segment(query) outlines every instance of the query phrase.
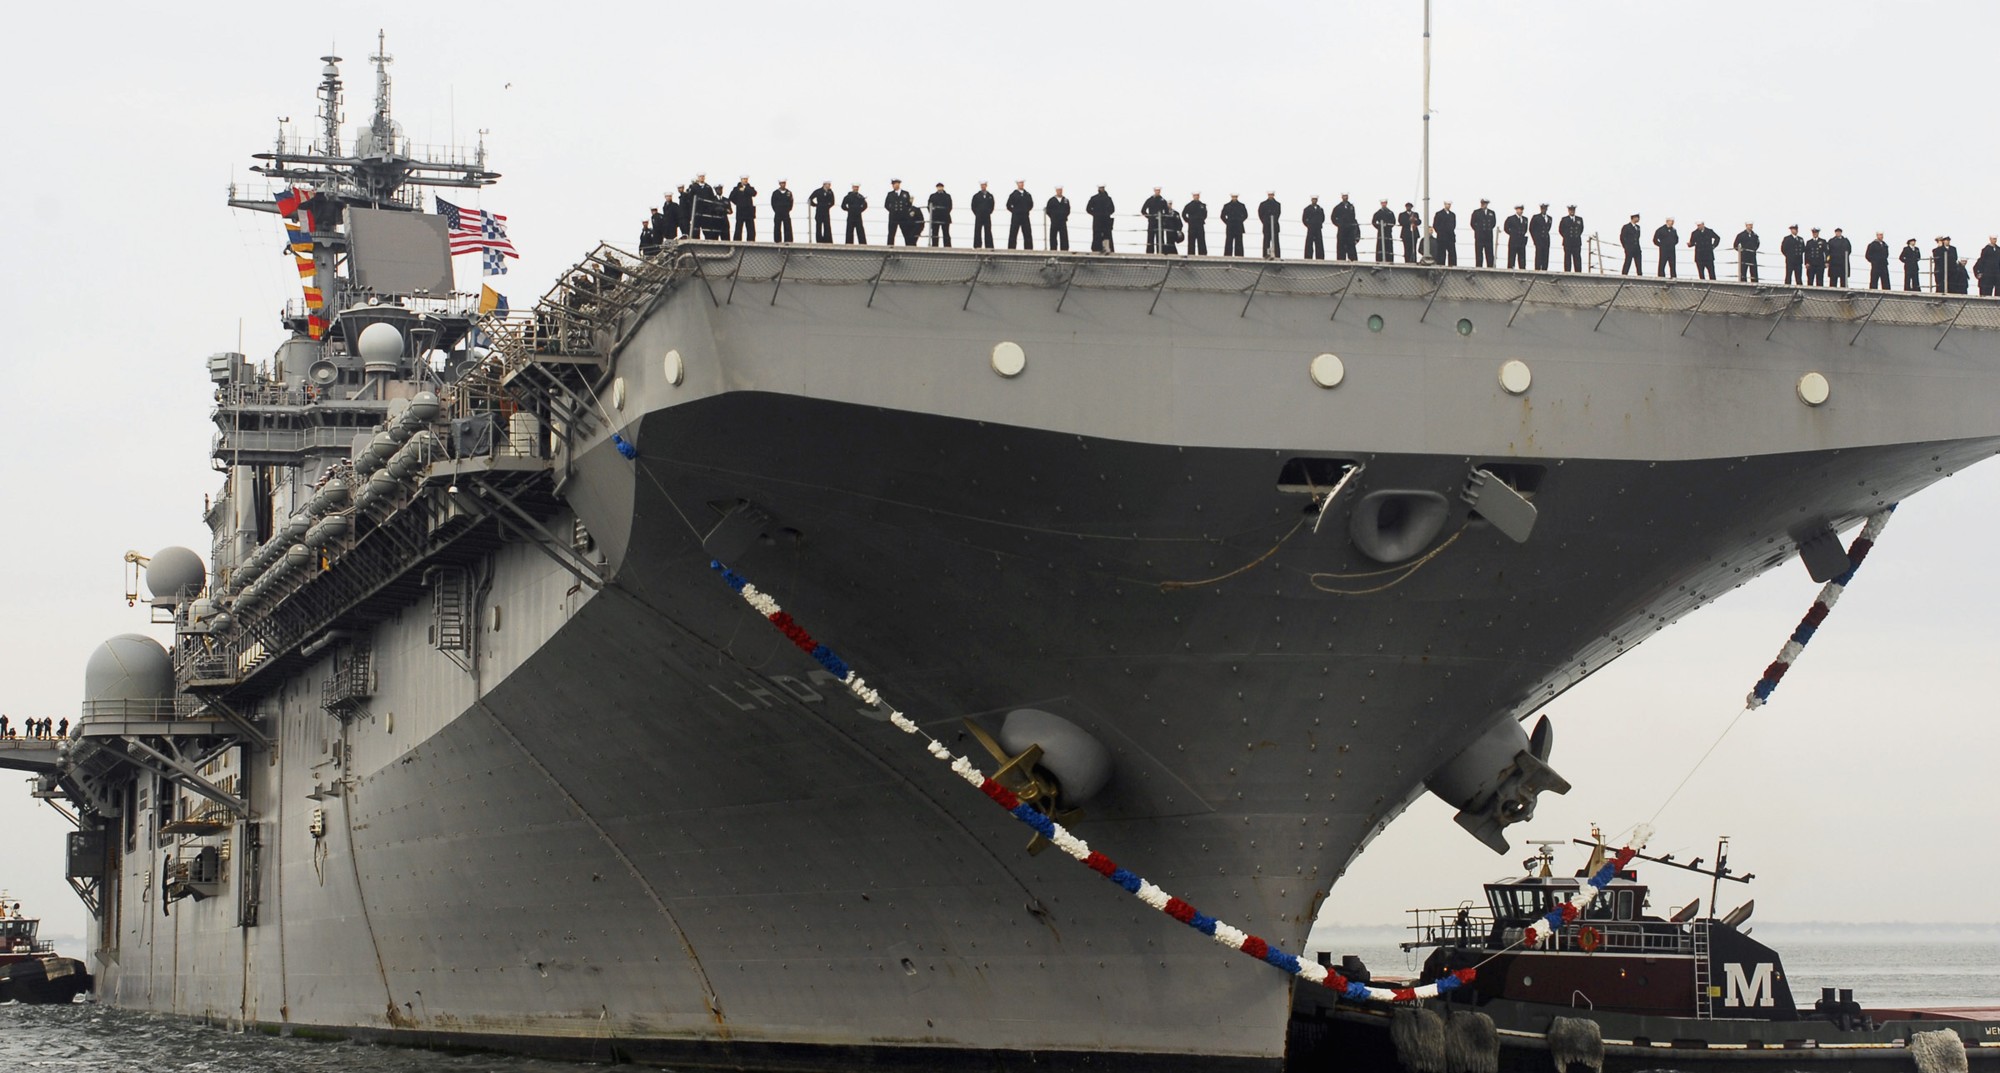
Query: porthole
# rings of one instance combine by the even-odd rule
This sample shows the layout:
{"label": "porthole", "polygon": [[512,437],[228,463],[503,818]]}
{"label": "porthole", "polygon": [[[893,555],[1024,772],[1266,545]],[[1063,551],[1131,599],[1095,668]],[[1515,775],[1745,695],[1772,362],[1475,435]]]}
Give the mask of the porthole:
{"label": "porthole", "polygon": [[1473,334],[1474,328],[1473,324],[1468,318],[1462,318],[1457,321],[1456,328],[1457,332],[1463,337],[1468,337]]}
{"label": "porthole", "polygon": [[663,371],[666,382],[670,385],[677,386],[683,382],[684,374],[684,365],[683,360],[677,349],[667,351],[664,357],[663,364]]}
{"label": "porthole", "polygon": [[1384,320],[1382,316],[1378,314],[1370,314],[1366,321],[1368,329],[1373,332],[1379,332],[1383,330],[1384,326]]}

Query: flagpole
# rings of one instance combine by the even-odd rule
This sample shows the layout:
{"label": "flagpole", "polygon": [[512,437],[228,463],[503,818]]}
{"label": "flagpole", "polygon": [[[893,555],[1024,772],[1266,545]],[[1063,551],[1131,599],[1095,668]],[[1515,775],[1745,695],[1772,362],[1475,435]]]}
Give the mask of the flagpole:
{"label": "flagpole", "polygon": [[[1421,190],[1423,219],[1419,226],[1428,227],[1432,221],[1430,188],[1431,76],[1431,0],[1424,0],[1424,25],[1422,42],[1423,92],[1421,177]],[[1426,259],[1434,259],[1433,239],[1426,230],[1424,243]]]}

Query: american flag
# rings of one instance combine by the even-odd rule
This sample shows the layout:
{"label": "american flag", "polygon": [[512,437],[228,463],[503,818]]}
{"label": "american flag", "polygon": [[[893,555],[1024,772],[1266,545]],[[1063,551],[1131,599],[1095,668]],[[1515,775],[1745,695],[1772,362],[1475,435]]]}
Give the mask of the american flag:
{"label": "american flag", "polygon": [[479,210],[463,209],[438,197],[436,201],[438,213],[447,219],[451,255],[482,251],[485,275],[505,274],[503,257],[519,257],[508,238],[505,223],[507,217]]}

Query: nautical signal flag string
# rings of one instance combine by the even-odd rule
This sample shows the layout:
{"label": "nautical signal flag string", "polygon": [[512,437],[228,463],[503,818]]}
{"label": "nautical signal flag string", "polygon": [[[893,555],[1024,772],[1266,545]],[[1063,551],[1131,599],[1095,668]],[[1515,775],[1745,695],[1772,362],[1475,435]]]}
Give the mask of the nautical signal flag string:
{"label": "nautical signal flag string", "polygon": [[718,561],[709,564],[740,597],[865,704],[887,710],[889,721],[904,733],[926,738],[928,752],[968,783],[1076,861],[1114,883],[1150,907],[1212,938],[1218,943],[1308,981],[1331,989],[1351,1001],[1405,1002],[1434,998],[1474,981],[1475,969],[1461,969],[1418,987],[1379,988],[1348,979],[1340,973],[1309,959],[1302,959],[1207,914],[1116,863],[1031,804],[1021,801],[1013,791],[983,773],[967,757],[953,754],[945,744],[922,731],[917,723],[889,704],[832,649],[814,637],[770,596]]}
{"label": "nautical signal flag string", "polygon": [[1746,710],[1763,706],[1837,602],[1887,524],[1897,505],[1891,503],[1887,508],[1870,516],[1848,549],[1849,568],[1827,583],[1814,603],[1746,699]]}
{"label": "nautical signal flag string", "polygon": [[306,188],[295,187],[274,196],[278,214],[286,220],[289,250],[294,257],[304,296],[309,337],[316,340],[323,337],[327,324],[324,314],[324,296],[316,281],[315,244],[313,238],[314,225],[311,211],[305,207],[312,194]]}

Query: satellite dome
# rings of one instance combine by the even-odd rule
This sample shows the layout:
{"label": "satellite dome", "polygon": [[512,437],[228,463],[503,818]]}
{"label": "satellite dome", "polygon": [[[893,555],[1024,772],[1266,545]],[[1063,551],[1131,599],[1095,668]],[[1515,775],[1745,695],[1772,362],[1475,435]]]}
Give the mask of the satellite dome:
{"label": "satellite dome", "polygon": [[156,702],[170,699],[174,691],[173,669],[168,654],[156,640],[140,634],[123,634],[107,640],[92,653],[85,668],[84,699],[86,712],[95,704],[117,705],[122,702]]}
{"label": "satellite dome", "polygon": [[180,598],[200,592],[204,586],[206,573],[202,560],[195,552],[184,547],[173,546],[159,550],[148,563],[145,570],[147,586],[155,602],[174,603]]}
{"label": "satellite dome", "polygon": [[379,322],[369,325],[361,331],[357,343],[357,349],[366,367],[393,366],[399,363],[405,352],[403,336],[393,324]]}

